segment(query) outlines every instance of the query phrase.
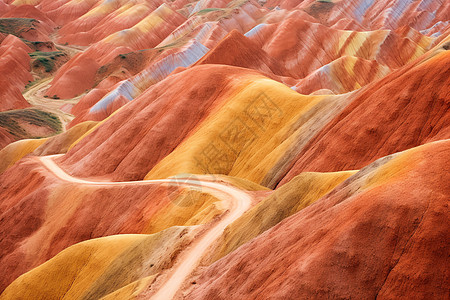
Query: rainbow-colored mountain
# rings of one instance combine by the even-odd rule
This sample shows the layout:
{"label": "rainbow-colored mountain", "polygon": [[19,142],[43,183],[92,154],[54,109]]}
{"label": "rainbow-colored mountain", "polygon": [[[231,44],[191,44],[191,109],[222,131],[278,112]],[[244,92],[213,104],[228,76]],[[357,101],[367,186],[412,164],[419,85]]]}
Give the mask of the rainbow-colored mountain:
{"label": "rainbow-colored mountain", "polygon": [[0,0],[0,299],[375,299],[449,299],[450,190],[450,2],[441,0],[103,0]]}

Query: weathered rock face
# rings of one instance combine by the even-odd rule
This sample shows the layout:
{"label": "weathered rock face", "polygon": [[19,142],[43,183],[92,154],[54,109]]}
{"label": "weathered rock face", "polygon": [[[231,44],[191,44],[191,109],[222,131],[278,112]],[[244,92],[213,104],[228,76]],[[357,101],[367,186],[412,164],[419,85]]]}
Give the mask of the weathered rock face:
{"label": "weathered rock face", "polygon": [[448,222],[450,135],[450,1],[437,0],[347,0],[270,0],[264,1],[184,0],[0,0],[0,275],[0,299],[53,299],[68,298],[136,299],[162,295],[161,299],[250,299],[369,298],[448,299],[448,254],[450,230]]}

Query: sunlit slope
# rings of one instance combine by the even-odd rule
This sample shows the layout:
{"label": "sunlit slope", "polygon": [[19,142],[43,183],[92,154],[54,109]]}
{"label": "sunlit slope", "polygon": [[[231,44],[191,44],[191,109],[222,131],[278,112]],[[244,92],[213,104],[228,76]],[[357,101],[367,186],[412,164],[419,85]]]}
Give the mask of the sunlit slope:
{"label": "sunlit slope", "polygon": [[88,121],[79,124],[60,134],[50,138],[43,144],[36,149],[32,154],[43,156],[41,155],[46,155],[61,154],[66,153],[71,145],[75,142],[82,136],[87,133],[90,129],[97,125],[98,122],[92,121]]}
{"label": "sunlit slope", "polygon": [[335,94],[350,92],[360,88],[372,82],[385,76],[392,71],[389,68],[373,60],[367,60],[351,56],[343,56],[330,63],[321,67],[296,83],[294,89],[301,94],[309,94],[317,91],[321,89],[326,89],[330,90]]}
{"label": "sunlit slope", "polygon": [[28,109],[17,109],[0,112],[0,127],[2,131],[6,132],[6,136],[1,137],[2,140],[0,144],[8,144],[12,141],[16,141],[22,139],[38,139],[52,136],[61,132],[63,128],[60,119],[55,114],[35,108],[30,108]]}
{"label": "sunlit slope", "polygon": [[329,194],[264,233],[213,264],[196,279],[196,284],[186,299],[264,299],[268,297],[293,298],[327,297],[338,298],[355,297],[359,298],[392,297],[425,298],[430,295],[439,298],[445,298],[448,292],[448,278],[443,276],[447,269],[445,250],[448,246],[447,237],[450,231],[448,220],[449,170],[450,141],[446,140],[431,143],[380,159],[350,177]]}
{"label": "sunlit slope", "polygon": [[395,29],[404,26],[409,26],[418,30],[422,30],[430,35],[438,32],[448,25],[448,13],[450,6],[449,2],[441,1],[407,1],[397,0],[391,1],[387,0],[374,1],[360,0],[338,1],[326,1],[306,0],[301,2],[293,0],[268,0],[266,5],[273,7],[277,6],[282,9],[286,9],[289,11],[296,9],[301,9],[318,19],[327,26],[355,30],[371,30],[380,28]]}
{"label": "sunlit slope", "polygon": [[150,2],[144,1],[132,1],[116,0],[114,1],[99,1],[99,5],[93,8],[87,13],[76,19],[64,25],[59,31],[60,38],[57,40],[62,44],[66,43],[78,45],[88,45],[93,44],[112,34],[132,27],[142,20],[146,16],[164,2],[162,1],[154,1]]}
{"label": "sunlit slope", "polygon": [[308,96],[301,95],[278,82],[265,78],[255,78],[242,89],[228,97],[227,101],[219,110],[208,117],[195,132],[149,172],[145,179],[163,178],[180,173],[195,173],[199,174],[210,173],[226,174],[243,178],[259,183],[274,165],[283,158],[290,146],[289,139],[293,133],[309,120],[315,118],[317,122],[323,122],[327,119],[325,113],[318,117],[319,112],[328,109],[333,112],[345,99],[340,97]]}
{"label": "sunlit slope", "polygon": [[187,227],[172,227],[168,230],[152,235],[130,235],[118,235],[89,240],[70,247],[60,253],[52,259],[18,278],[1,294],[0,299],[60,299],[64,298],[81,299],[98,299],[123,287],[133,282],[156,274],[166,268],[171,266],[178,252],[189,243],[193,236],[193,228]]}
{"label": "sunlit slope", "polygon": [[13,165],[27,154],[31,153],[40,146],[48,140],[45,138],[43,139],[25,139],[14,142],[8,145],[4,148],[0,150],[0,173],[4,172],[5,170]]}
{"label": "sunlit slope", "polygon": [[278,189],[271,195],[263,200],[228,227],[219,241],[218,246],[213,255],[213,260],[218,259],[235,250],[242,245],[266,231],[288,217],[307,207],[335,188],[339,184],[358,171],[343,171],[345,172],[323,173],[302,173],[294,178],[289,183]]}
{"label": "sunlit slope", "polygon": [[[0,299],[147,299],[159,291],[173,291],[177,299],[369,299],[373,298],[448,299],[448,256],[450,229],[448,220],[450,136],[450,1],[436,0],[151,0],[4,0],[0,2],[0,202]],[[65,130],[59,122],[57,110],[75,116]],[[163,293],[161,300],[172,298]]]}
{"label": "sunlit slope", "polygon": [[332,121],[326,125],[320,133],[310,141],[306,147],[298,154],[296,163],[281,183],[285,183],[302,171],[337,171],[349,169],[358,169],[376,159],[385,155],[400,151],[428,142],[450,137],[450,113],[448,100],[450,81],[449,73],[450,63],[450,52],[436,50],[436,54],[431,57],[424,56],[425,60],[416,64],[409,65],[391,74],[360,91],[353,102],[339,115]]}
{"label": "sunlit slope", "polygon": [[28,54],[32,51],[26,44],[17,37],[12,35],[7,35],[0,44],[0,72],[2,76],[0,79],[0,95],[1,99],[0,104],[0,112],[9,110],[29,107],[30,105],[23,97],[21,93],[24,89],[26,84],[32,80],[30,62],[30,58]]}
{"label": "sunlit slope", "polygon": [[[223,107],[239,90],[244,89],[256,79],[265,77],[253,71],[234,67],[214,65],[205,65],[196,67],[170,76],[159,83],[153,86],[135,100],[125,106],[103,122],[86,138],[77,143],[60,162],[64,168],[70,170],[77,176],[105,175],[110,173],[115,180],[143,179],[150,169],[171,152],[187,137],[193,133],[210,116],[221,112]],[[170,174],[175,175],[179,173],[193,173],[184,171]],[[297,93],[286,88],[291,95]],[[173,88],[167,90],[168,85]],[[234,113],[230,110],[228,114]]]}
{"label": "sunlit slope", "polygon": [[0,234],[5,237],[0,242],[0,272],[4,274],[0,281],[1,290],[19,276],[51,258],[66,248],[76,243],[94,238],[118,234],[140,234],[155,233],[174,226],[197,225],[209,222],[229,208],[212,195],[206,194],[202,187],[190,188],[183,185],[183,181],[174,181],[172,185],[164,184],[130,183],[113,185],[103,185],[99,183],[82,183],[61,181],[34,157],[28,157],[20,161],[0,175],[0,184],[2,199],[0,206]]}
{"label": "sunlit slope", "polygon": [[70,98],[80,94],[85,91],[94,87],[96,72],[102,65],[111,62],[117,55],[139,50],[146,49],[154,47],[158,44],[179,25],[186,19],[173,10],[167,4],[162,4],[146,16],[133,26],[125,30],[115,32],[92,45],[85,51],[78,54],[62,67],[56,74],[46,95],[51,97]]}
{"label": "sunlit slope", "polygon": [[[288,179],[300,173],[296,164],[291,171],[293,162],[300,158],[315,168],[300,170],[328,172],[360,168],[377,157],[405,149],[404,143],[412,146],[428,141],[428,136],[438,139],[446,136],[445,89],[439,89],[435,107],[428,105],[430,93],[435,93],[437,86],[447,79],[445,64],[447,56],[446,51],[421,64],[407,66],[370,85],[351,94],[332,96],[301,95],[282,84],[251,71],[233,67],[214,65],[198,66],[170,76],[153,87],[97,127],[90,135],[75,146],[60,162],[69,170],[78,176],[106,175],[111,174],[115,180],[144,178],[148,179],[165,178],[182,173],[207,174],[222,174],[244,178],[269,187],[273,187],[290,171]],[[369,126],[383,130],[383,137],[393,140],[392,129],[405,137],[398,142],[385,144],[382,148],[373,148],[368,141],[362,144],[346,143],[350,132],[360,132],[361,138],[371,138],[371,131],[362,129]],[[314,145],[315,141],[330,130],[338,132],[334,124],[341,119],[354,130],[339,130],[342,145],[332,150],[338,139],[327,142],[327,146]],[[415,110],[414,122],[403,122],[397,116],[405,105],[409,107],[428,107]],[[343,154],[346,147],[360,149],[330,163],[324,160],[328,152],[331,157]],[[426,73],[432,78],[426,82],[425,89],[413,90],[409,89]],[[423,142],[412,133],[425,126],[434,126],[432,131],[421,134]],[[311,150],[311,145],[317,152],[317,161],[300,154]],[[443,112],[435,114],[435,121],[427,118],[430,109]],[[383,114],[376,114],[378,103],[386,103]],[[405,98],[405,101],[390,101],[388,96]],[[348,115],[358,119],[360,123],[348,121]],[[371,139],[371,143],[383,143],[378,139]],[[125,132],[128,143],[122,143]],[[369,106],[361,106],[361,101],[367,102]],[[173,86],[171,90],[164,89],[166,85]],[[164,115],[161,113],[170,110],[170,114]],[[404,82],[399,86],[395,80]],[[396,122],[385,122],[390,118]],[[377,100],[369,101],[369,96]],[[214,71],[214,80],[210,75]]]}
{"label": "sunlit slope", "polygon": [[198,61],[195,65],[206,64],[221,64],[258,70],[271,75],[288,76],[294,77],[293,75],[288,73],[285,67],[272,58],[255,43],[248,38],[244,36],[236,30],[233,30],[225,37],[212,49]]}
{"label": "sunlit slope", "polygon": [[304,78],[321,67],[343,56],[352,56],[367,60],[375,60],[379,63],[390,68],[398,68],[422,55],[432,46],[433,38],[426,36],[409,27],[392,30],[354,31],[331,28],[318,23],[308,21],[294,17],[290,17],[274,24],[262,24],[254,28],[245,35],[258,45],[269,55],[283,65],[286,69],[299,78]]}
{"label": "sunlit slope", "polygon": [[25,156],[31,153],[35,155],[43,155],[62,154],[66,152],[72,144],[82,136],[90,129],[95,126],[97,122],[89,121],[77,125],[67,131],[48,138],[34,139],[25,139],[17,141],[8,145],[4,148],[0,150],[0,173],[4,171]]}

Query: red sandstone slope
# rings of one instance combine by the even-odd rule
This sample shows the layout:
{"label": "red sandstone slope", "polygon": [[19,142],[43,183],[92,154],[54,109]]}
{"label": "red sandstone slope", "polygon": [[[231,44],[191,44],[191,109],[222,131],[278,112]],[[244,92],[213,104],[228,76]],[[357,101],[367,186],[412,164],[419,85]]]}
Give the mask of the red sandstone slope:
{"label": "red sandstone slope", "polygon": [[447,1],[413,1],[401,0],[379,1],[356,0],[340,1],[330,1],[326,0],[322,1],[310,0],[299,1],[293,0],[268,0],[266,6],[273,7],[278,6],[284,9],[301,9],[318,19],[326,26],[341,25],[345,26],[348,22],[339,23],[344,19],[351,20],[350,22],[357,25],[351,28],[357,27],[364,30],[385,29],[394,29],[406,25],[420,30],[424,30],[432,27],[440,21],[446,21],[449,19],[450,3]]}
{"label": "red sandstone slope", "polygon": [[[80,177],[110,174],[114,180],[138,180],[143,178],[153,166],[171,152],[212,110],[220,109],[220,104],[225,102],[228,95],[241,86],[235,82],[236,77],[243,81],[248,76],[263,76],[253,71],[234,67],[214,65],[206,65],[193,68],[171,76],[150,88],[140,96],[128,104],[106,121],[85,139],[79,143],[60,160],[61,165],[70,173]],[[171,85],[171,89],[166,88]]]}
{"label": "red sandstone slope", "polygon": [[56,0],[39,0],[35,2],[40,9],[44,12],[58,25],[63,25],[78,18],[87,13],[92,9],[97,6],[101,2],[93,0],[78,1],[64,0],[54,1]]}
{"label": "red sandstone slope", "polygon": [[[49,90],[43,84],[29,102],[57,106],[59,102],[39,97],[47,91],[46,96],[68,98],[88,92],[81,100],[69,100],[66,105],[77,118],[71,124],[90,119],[105,120],[81,138],[55,138],[42,145],[44,153],[63,144],[68,153],[54,161],[72,176],[103,181],[142,180],[156,165],[155,178],[166,178],[180,172],[196,163],[206,165],[205,172],[235,175],[272,187],[286,183],[303,171],[334,171],[363,168],[341,185],[330,187],[316,203],[297,213],[288,206],[300,203],[299,193],[288,193],[293,199],[263,199],[266,209],[252,215],[253,233],[243,227],[226,256],[208,267],[214,247],[202,253],[202,266],[191,270],[195,276],[178,292],[188,299],[349,298],[449,298],[448,254],[450,230],[448,221],[450,146],[450,1],[435,0],[264,0],[260,1],[188,0],[5,0],[0,2],[0,110],[28,106],[21,93],[36,69],[30,70],[29,52],[44,49],[56,51],[54,41],[72,57],[56,74]],[[122,186],[59,180],[28,147],[9,147],[15,165],[0,175],[0,275],[0,294],[9,283],[74,244],[99,237],[132,233],[137,236],[185,224],[181,221],[192,217],[191,225],[205,233],[209,229],[200,220],[214,224],[217,210],[234,210],[223,205],[202,206],[208,201],[196,191],[178,207],[181,188],[133,183]],[[148,296],[164,284],[164,273],[154,285],[144,278],[144,269],[154,267],[149,259],[130,265],[135,253],[124,253],[114,264],[115,271],[103,269],[104,259],[89,265],[78,259],[93,252],[81,251],[54,265],[52,272],[37,273],[36,281],[17,281],[10,292],[26,290],[32,296],[50,298],[63,288],[61,277],[69,277],[66,267],[74,269],[79,281],[68,280],[68,288],[90,298],[92,286],[114,299]],[[8,121],[7,132],[0,126],[0,147],[19,136],[10,133],[35,128],[34,122],[46,121],[36,113],[27,119]],[[157,263],[169,268],[178,263],[192,247],[182,247]],[[45,297],[31,288],[34,282],[52,291]],[[299,190],[318,190],[306,181]],[[111,248],[99,242],[99,250],[107,254]],[[227,232],[216,234],[218,248]],[[119,280],[127,276],[127,286],[115,285]],[[316,97],[300,95],[288,87],[303,93],[315,93]],[[264,191],[252,205],[273,191]],[[228,163],[235,167],[235,173],[227,173]],[[284,191],[301,186],[285,184]],[[152,254],[151,246],[138,249]],[[141,275],[130,277],[130,269]],[[389,155],[408,148],[406,153]],[[262,73],[282,83],[269,80]],[[246,90],[245,97],[235,97]],[[274,192],[281,198],[287,194]]]}
{"label": "red sandstone slope", "polygon": [[320,68],[304,78],[298,81],[295,86],[295,90],[302,94],[310,94],[321,89],[327,89],[336,94],[349,92],[364,86],[386,75],[391,71],[388,67],[384,66],[373,60],[367,60],[350,56],[343,56],[338,59]]}
{"label": "red sandstone slope", "polygon": [[31,60],[28,53],[33,51],[18,38],[12,35],[8,35],[2,42],[0,45],[0,73],[2,76],[0,79],[0,111],[4,111],[14,109],[25,108],[29,106],[28,102],[24,99],[21,93],[28,82],[32,80],[30,62]]}
{"label": "red sandstone slope", "polygon": [[44,23],[47,29],[51,29],[56,27],[56,24],[48,17],[46,13],[43,12],[34,6],[30,5],[23,5],[19,6],[12,6],[12,9],[2,16],[2,18],[29,18],[38,20],[43,23]]}
{"label": "red sandstone slope", "polygon": [[158,211],[168,206],[182,191],[179,186],[146,185],[111,186],[91,185],[80,184],[62,181],[40,164],[36,158],[28,157],[0,175],[0,189],[2,197],[0,204],[0,270],[0,293],[17,277],[48,260],[64,249],[76,243],[90,239],[117,234],[136,233],[134,234],[149,233],[149,226],[151,218],[155,218]]}
{"label": "red sandstone slope", "polygon": [[284,67],[272,58],[252,41],[241,34],[236,30],[232,30],[225,38],[221,40],[219,44],[198,61],[195,65],[206,64],[221,64],[246,68],[258,70],[268,74],[272,74],[282,76],[288,76],[293,77]]}
{"label": "red sandstone slope", "polygon": [[[20,38],[24,39],[28,41],[36,42],[49,41],[49,35],[53,29],[51,25],[54,25],[51,23],[50,25],[44,22],[37,19],[25,17],[13,17],[9,18],[0,18],[0,23],[1,31],[7,34],[12,34]],[[13,9],[12,13],[16,13],[18,15],[31,15],[21,10],[14,11]],[[45,19],[45,17],[37,15],[37,18],[42,17]]]}
{"label": "red sandstone slope", "polygon": [[71,113],[77,117],[68,125],[71,127],[81,122],[89,120],[101,121],[109,116],[116,110],[130,101],[136,98],[152,85],[166,78],[177,66],[182,65],[188,66],[193,63],[205,53],[209,50],[195,41],[186,45],[181,45],[177,47],[147,49],[142,51],[137,51],[118,56],[110,63],[101,67],[97,73],[95,81],[100,83],[80,100],[73,108]]}
{"label": "red sandstone slope", "polygon": [[58,70],[46,94],[50,97],[57,96],[64,99],[74,97],[94,87],[97,70],[103,65],[111,62],[117,55],[150,48],[155,47],[186,19],[183,16],[172,10],[167,4],[163,4],[146,16],[144,15],[140,22],[128,29],[116,32],[92,45],[85,51],[76,55]]}
{"label": "red sandstone slope", "polygon": [[321,298],[346,299],[350,298],[365,299],[371,298],[444,299],[448,296],[449,277],[448,264],[449,235],[448,210],[450,170],[450,140],[425,145],[398,155],[381,159],[351,177],[332,192],[305,209],[290,217],[207,268],[198,279],[187,299],[302,299]]}
{"label": "red sandstone slope", "polygon": [[60,39],[59,37],[58,42],[85,46],[93,44],[116,32],[130,28],[137,24],[146,15],[157,8],[164,2],[160,0],[148,2],[144,1],[140,1],[131,2],[130,1],[104,1],[89,14],[86,14],[64,25],[59,31]]}
{"label": "red sandstone slope", "polygon": [[415,66],[411,65],[391,74],[360,91],[357,96],[347,108],[316,135],[298,155],[295,163],[289,172],[280,184],[285,183],[301,172],[308,171],[333,171],[358,169],[380,157],[429,142],[441,139],[450,138],[450,74],[450,51],[445,51],[430,59]]}
{"label": "red sandstone slope", "polygon": [[4,147],[10,143],[15,141],[15,138],[4,129],[5,128],[0,127],[0,150],[4,148]]}
{"label": "red sandstone slope", "polygon": [[299,78],[303,78],[319,68],[345,55],[349,55],[368,60],[374,60],[391,68],[397,68],[416,58],[428,48],[431,39],[408,27],[397,30],[377,30],[366,32],[349,31],[339,30],[293,17],[289,17],[277,23],[265,25],[256,30],[248,37],[278,62]]}

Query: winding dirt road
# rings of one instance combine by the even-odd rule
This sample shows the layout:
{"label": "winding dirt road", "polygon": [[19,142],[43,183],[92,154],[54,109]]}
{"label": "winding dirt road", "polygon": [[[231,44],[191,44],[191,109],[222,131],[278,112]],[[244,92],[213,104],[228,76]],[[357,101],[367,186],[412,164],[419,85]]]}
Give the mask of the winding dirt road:
{"label": "winding dirt road", "polygon": [[180,183],[180,178],[172,179],[119,182],[100,182],[83,180],[69,175],[56,164],[53,159],[62,155],[54,155],[50,156],[44,156],[39,158],[43,165],[60,179],[65,181],[83,184],[94,185],[140,185],[159,184],[180,185],[197,188],[201,187],[204,192],[208,193],[221,200],[228,207],[228,211],[223,218],[204,233],[185,250],[181,255],[179,260],[172,268],[164,281],[158,290],[151,298],[155,300],[169,300],[173,298],[181,287],[183,283],[198,265],[210,246],[220,237],[226,227],[241,216],[250,208],[251,198],[248,194],[239,189],[223,184],[195,179],[185,178]]}
{"label": "winding dirt road", "polygon": [[47,98],[44,97],[44,90],[48,87],[50,83],[53,78],[51,77],[42,80],[33,86],[26,90],[23,94],[24,98],[34,107],[54,114],[58,116],[63,126],[63,130],[68,123],[74,119],[74,116],[61,110],[60,107],[65,104],[76,104],[82,96],[78,96],[72,99],[63,100]]}
{"label": "winding dirt road", "polygon": [[[49,87],[50,82],[53,80],[53,76],[42,79],[34,85],[24,91],[23,96],[33,107],[55,114],[59,117],[63,126],[63,132],[67,124],[74,119],[74,116],[61,110],[60,107],[65,104],[76,104],[84,94],[78,96],[71,99],[57,99],[45,98],[44,95],[45,90]],[[51,41],[54,43],[57,49],[67,54],[71,58],[89,47],[85,46],[63,45],[57,43],[58,36],[56,32],[49,36]]]}

